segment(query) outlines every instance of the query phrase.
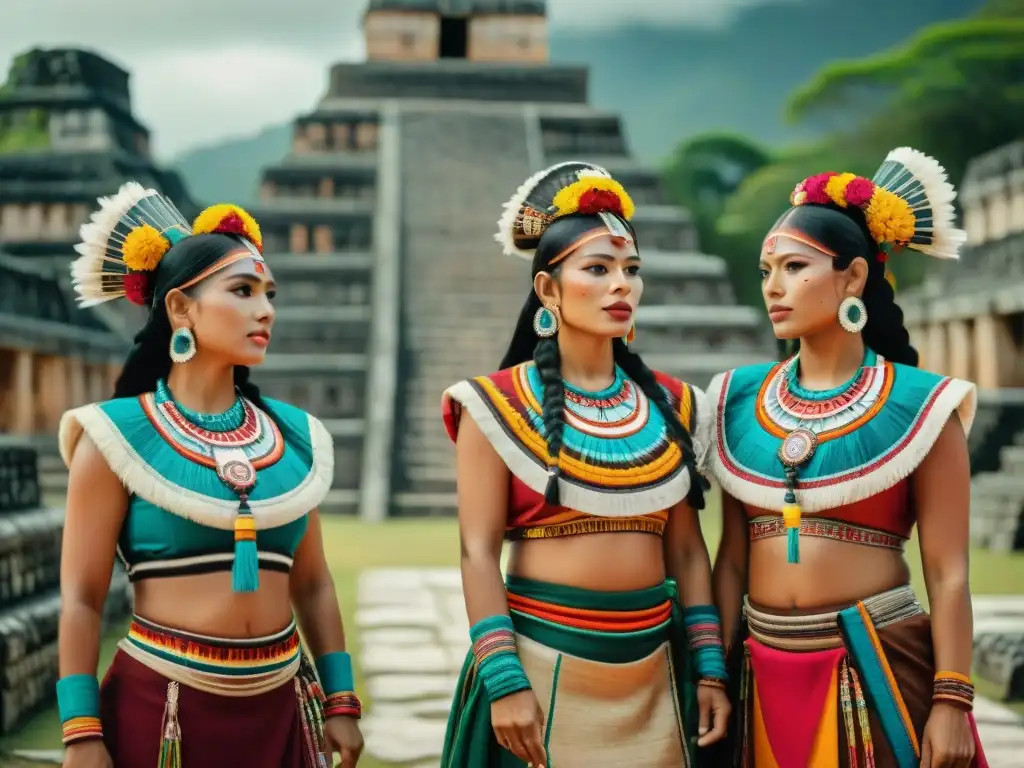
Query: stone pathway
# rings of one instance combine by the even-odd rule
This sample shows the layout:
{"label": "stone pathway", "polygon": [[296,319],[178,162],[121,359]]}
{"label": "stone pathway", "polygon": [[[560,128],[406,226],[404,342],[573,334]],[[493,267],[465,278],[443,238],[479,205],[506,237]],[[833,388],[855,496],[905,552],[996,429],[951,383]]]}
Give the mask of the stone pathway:
{"label": "stone pathway", "polygon": [[[354,620],[359,632],[362,670],[373,704],[364,715],[363,724],[367,752],[380,760],[412,768],[438,768],[446,721],[458,674],[468,649],[468,625],[462,596],[460,575],[457,569],[375,569],[362,573],[358,587],[358,609]],[[1020,765],[1024,747],[1024,725],[1014,712],[992,701],[978,699],[975,710],[979,729],[992,768],[1012,768]],[[981,632],[1002,632],[1024,628],[1024,597],[975,597],[976,631]]]}
{"label": "stone pathway", "polygon": [[468,626],[462,594],[461,576],[457,569],[380,569],[363,572],[358,583],[358,608],[355,618],[360,640],[360,664],[373,705],[364,715],[362,724],[368,753],[383,761],[420,768],[438,767],[448,713],[459,673],[469,647]]}

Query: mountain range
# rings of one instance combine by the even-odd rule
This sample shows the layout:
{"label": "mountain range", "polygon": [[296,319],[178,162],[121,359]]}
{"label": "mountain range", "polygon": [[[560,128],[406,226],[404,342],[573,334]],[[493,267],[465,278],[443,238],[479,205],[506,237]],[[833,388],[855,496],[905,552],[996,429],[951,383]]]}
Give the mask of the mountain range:
{"label": "mountain range", "polygon": [[[788,125],[784,113],[788,96],[832,61],[868,56],[903,42],[924,26],[973,14],[984,0],[782,0],[740,11],[727,26],[712,30],[629,24],[615,29],[586,29],[552,26],[549,37],[552,63],[586,65],[590,70],[590,100],[594,106],[622,113],[633,154],[646,163],[659,164],[681,141],[708,130],[744,134],[772,148],[811,138],[824,130],[824,125]],[[251,136],[224,139],[182,154],[172,162],[199,202],[206,203],[229,200],[248,205],[254,200],[262,167],[276,162],[290,150],[291,125],[277,125]]]}

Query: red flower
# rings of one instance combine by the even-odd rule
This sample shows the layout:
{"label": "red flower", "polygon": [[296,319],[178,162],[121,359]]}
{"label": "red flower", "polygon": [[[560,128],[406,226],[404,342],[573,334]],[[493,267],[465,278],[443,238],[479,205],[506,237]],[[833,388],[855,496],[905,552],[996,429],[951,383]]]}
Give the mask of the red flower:
{"label": "red flower", "polygon": [[150,274],[143,272],[130,272],[125,275],[124,281],[125,297],[132,303],[139,306],[146,306],[150,297]]}
{"label": "red flower", "polygon": [[857,207],[862,207],[870,201],[874,193],[875,185],[868,179],[862,177],[858,177],[849,182],[845,190],[845,198],[848,204]]}
{"label": "red flower", "polygon": [[831,177],[838,175],[836,172],[831,171],[809,177],[804,183],[804,190],[806,194],[806,203],[827,204],[832,201],[825,190],[826,185]]}
{"label": "red flower", "polygon": [[614,213],[620,217],[624,217],[621,200],[614,192],[598,189],[591,189],[581,195],[578,208],[579,213],[586,215],[608,212]]}
{"label": "red flower", "polygon": [[216,233],[229,234],[248,238],[247,236],[245,225],[241,217],[235,212],[231,212],[224,217],[213,231]]}

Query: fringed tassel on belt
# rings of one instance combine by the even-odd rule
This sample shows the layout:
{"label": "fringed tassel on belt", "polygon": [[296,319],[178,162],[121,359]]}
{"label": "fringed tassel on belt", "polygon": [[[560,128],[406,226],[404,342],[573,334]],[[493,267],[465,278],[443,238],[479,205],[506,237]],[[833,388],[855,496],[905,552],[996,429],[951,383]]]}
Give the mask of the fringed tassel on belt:
{"label": "fringed tassel on belt", "polygon": [[316,675],[305,654],[303,654],[299,671],[294,680],[295,689],[305,745],[307,765],[311,768],[330,768],[329,756],[324,752],[324,727],[325,723],[324,706],[324,696],[317,681]]}
{"label": "fringed tassel on belt", "polygon": [[178,716],[179,702],[179,686],[178,682],[170,681],[167,687],[167,696],[161,728],[163,734],[158,762],[158,768],[181,768],[181,730]]}
{"label": "fringed tassel on belt", "polygon": [[874,749],[866,701],[858,674],[847,658],[843,659],[840,670],[840,697],[847,742],[850,768],[859,768],[857,742],[857,730],[858,726],[863,747],[865,768],[875,768]]}

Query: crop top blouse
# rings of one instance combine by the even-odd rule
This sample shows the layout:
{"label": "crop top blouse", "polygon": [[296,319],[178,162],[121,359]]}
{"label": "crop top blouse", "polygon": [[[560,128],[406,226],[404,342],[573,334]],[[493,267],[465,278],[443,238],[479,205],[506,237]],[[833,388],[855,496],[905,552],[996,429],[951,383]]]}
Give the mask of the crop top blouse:
{"label": "crop top blouse", "polygon": [[[822,393],[801,388],[797,380],[798,355],[785,361],[738,368],[715,377],[707,392],[716,416],[709,459],[712,474],[724,490],[747,507],[751,540],[788,533],[787,528],[796,528],[800,534],[899,549],[910,536],[916,520],[909,477],[925,458],[954,411],[968,433],[975,415],[976,395],[974,384],[900,364],[894,364],[868,349],[863,365],[847,384]],[[783,458],[786,454],[798,461],[791,497]],[[796,506],[795,524],[787,525],[784,518]]]}
{"label": "crop top blouse", "polygon": [[[635,531],[662,534],[671,508],[686,498],[690,488],[690,475],[681,448],[671,440],[662,414],[637,385],[618,367],[613,384],[599,392],[586,392],[565,383],[563,448],[558,460],[561,507],[546,503],[544,495],[551,469],[542,414],[543,384],[533,361],[488,375],[462,381],[445,391],[441,404],[448,437],[455,441],[462,409],[466,409],[511,472],[507,538],[539,538],[596,532]],[[712,417],[702,391],[664,374],[654,374],[682,423],[691,433],[699,465],[709,438]]]}
{"label": "crop top blouse", "polygon": [[236,520],[239,514],[239,497],[219,478],[213,448],[243,451],[256,472],[256,482],[246,498],[256,530],[258,568],[290,572],[293,556],[305,532],[308,513],[321,503],[332,484],[334,459],[332,438],[320,422],[304,411],[276,400],[264,399],[273,418],[243,398],[241,424],[225,432],[201,428],[188,419],[172,401],[150,393],[134,398],[123,398],[88,405],[65,412],[60,425],[59,441],[62,458],[68,467],[82,434],[87,434],[131,496],[118,541],[117,553],[132,580],[232,570],[234,557]]}

